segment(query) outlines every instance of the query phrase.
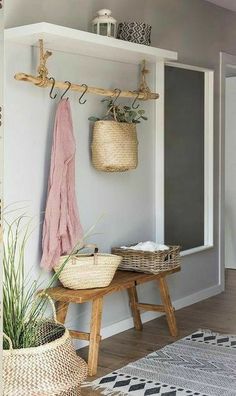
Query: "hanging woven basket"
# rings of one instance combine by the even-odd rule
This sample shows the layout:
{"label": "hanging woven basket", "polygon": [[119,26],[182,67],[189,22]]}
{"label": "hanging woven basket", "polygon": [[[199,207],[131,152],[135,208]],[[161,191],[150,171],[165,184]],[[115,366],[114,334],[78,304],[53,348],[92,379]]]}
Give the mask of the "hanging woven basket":
{"label": "hanging woven basket", "polygon": [[110,121],[106,120],[104,121],[96,121],[94,125],[92,147],[92,162],[94,167],[98,170],[108,172],[121,172],[136,169],[138,164],[138,145],[136,125],[132,123],[122,123],[115,121]]}
{"label": "hanging woven basket", "polygon": [[38,342],[39,345],[35,347],[19,349],[13,349],[11,340],[5,334],[4,336],[9,342],[9,349],[3,351],[3,381],[4,385],[3,396],[78,396],[80,393],[80,386],[87,376],[87,365],[81,358],[77,356],[75,349],[72,344],[69,332],[66,328],[57,322],[54,317],[54,321],[46,321],[41,323],[39,327]]}

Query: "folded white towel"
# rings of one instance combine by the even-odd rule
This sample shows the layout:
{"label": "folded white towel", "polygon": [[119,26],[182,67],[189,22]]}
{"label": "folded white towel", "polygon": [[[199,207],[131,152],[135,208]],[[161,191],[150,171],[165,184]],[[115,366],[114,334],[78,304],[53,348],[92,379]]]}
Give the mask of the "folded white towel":
{"label": "folded white towel", "polygon": [[169,248],[168,246],[150,241],[145,241],[147,242],[141,242],[136,245],[128,247],[127,246],[123,246],[120,248],[125,249],[138,250],[145,251],[149,251],[151,252],[168,250]]}

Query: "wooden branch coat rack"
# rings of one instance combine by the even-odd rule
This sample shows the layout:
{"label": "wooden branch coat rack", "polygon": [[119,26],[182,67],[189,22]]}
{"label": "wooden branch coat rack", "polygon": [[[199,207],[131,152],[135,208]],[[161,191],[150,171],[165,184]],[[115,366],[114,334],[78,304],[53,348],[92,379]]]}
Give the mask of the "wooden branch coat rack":
{"label": "wooden branch coat rack", "polygon": [[[37,86],[46,88],[51,87],[54,83],[54,88],[60,89],[65,91],[68,87],[68,82],[58,81],[52,81],[55,79],[48,77],[49,73],[46,63],[48,59],[53,53],[48,51],[44,52],[43,40],[41,38],[39,41],[40,63],[38,69],[38,76],[35,76],[23,73],[17,73],[14,78],[18,81],[24,81],[32,83]],[[159,99],[159,94],[151,92],[146,82],[146,74],[149,72],[146,68],[145,61],[143,61],[143,66],[141,72],[141,81],[139,89],[136,91],[123,91],[123,90],[119,93],[119,97],[128,98],[135,98],[139,100]],[[89,86],[85,92],[98,95],[111,97],[117,95],[117,89],[107,89]],[[71,83],[70,88],[73,91],[84,92],[85,88],[85,84],[79,84]]]}

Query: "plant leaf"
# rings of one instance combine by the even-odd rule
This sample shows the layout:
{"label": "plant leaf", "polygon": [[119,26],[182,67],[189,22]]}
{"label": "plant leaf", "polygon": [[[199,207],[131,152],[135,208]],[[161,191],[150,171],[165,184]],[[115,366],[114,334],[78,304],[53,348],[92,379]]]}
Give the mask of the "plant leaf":
{"label": "plant leaf", "polygon": [[92,116],[91,116],[87,119],[90,121],[95,122],[100,120],[100,118]]}
{"label": "plant leaf", "polygon": [[103,102],[109,102],[112,101],[108,98],[104,98],[100,101]]}

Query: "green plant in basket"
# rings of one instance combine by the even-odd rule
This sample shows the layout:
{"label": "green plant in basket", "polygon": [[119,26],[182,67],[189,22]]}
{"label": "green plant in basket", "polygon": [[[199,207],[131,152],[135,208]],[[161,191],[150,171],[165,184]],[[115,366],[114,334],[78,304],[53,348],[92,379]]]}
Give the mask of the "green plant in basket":
{"label": "green plant in basket", "polygon": [[[60,269],[45,283],[45,279],[40,274],[36,280],[32,279],[30,272],[26,272],[25,254],[28,246],[28,242],[32,232],[32,221],[24,214],[7,221],[4,212],[3,227],[3,338],[2,375],[4,386],[4,395],[19,395],[23,396],[36,395],[54,395],[65,394],[75,395],[80,394],[80,387],[87,375],[87,364],[77,354],[70,337],[69,331],[57,321],[54,304],[47,293],[48,289],[53,285],[69,260],[70,256],[62,262]],[[78,243],[71,254],[83,248],[85,238],[89,232]],[[52,319],[46,315],[47,302],[50,302],[53,313]],[[12,213],[8,213],[7,217],[13,217]]]}
{"label": "green plant in basket", "polygon": [[100,117],[90,116],[89,119],[90,121],[94,122],[102,120],[113,120],[121,123],[138,124],[143,120],[147,120],[148,119],[145,115],[145,110],[141,109],[137,110],[133,109],[129,106],[118,104],[116,105],[111,98],[106,98],[101,100],[101,102],[103,102],[107,103],[107,110],[104,116],[105,117],[99,118]]}
{"label": "green plant in basket", "polygon": [[[47,289],[52,287],[66,264],[75,251],[80,251],[84,245],[84,240],[90,233],[95,226],[91,227],[82,240],[80,240],[66,260],[62,264],[59,270],[50,278],[45,288],[41,274],[35,281],[31,278],[30,274],[25,272],[25,255],[28,241],[32,233],[31,226],[31,220],[23,214],[10,221],[3,220],[3,283],[3,332],[5,336],[3,342],[3,349],[9,349],[9,339],[12,344],[13,349],[17,349],[33,347],[39,345],[39,335],[41,326],[45,323],[45,315],[47,307]],[[52,331],[60,331],[60,326],[56,326]],[[38,295],[38,290],[43,287],[43,292]]]}

